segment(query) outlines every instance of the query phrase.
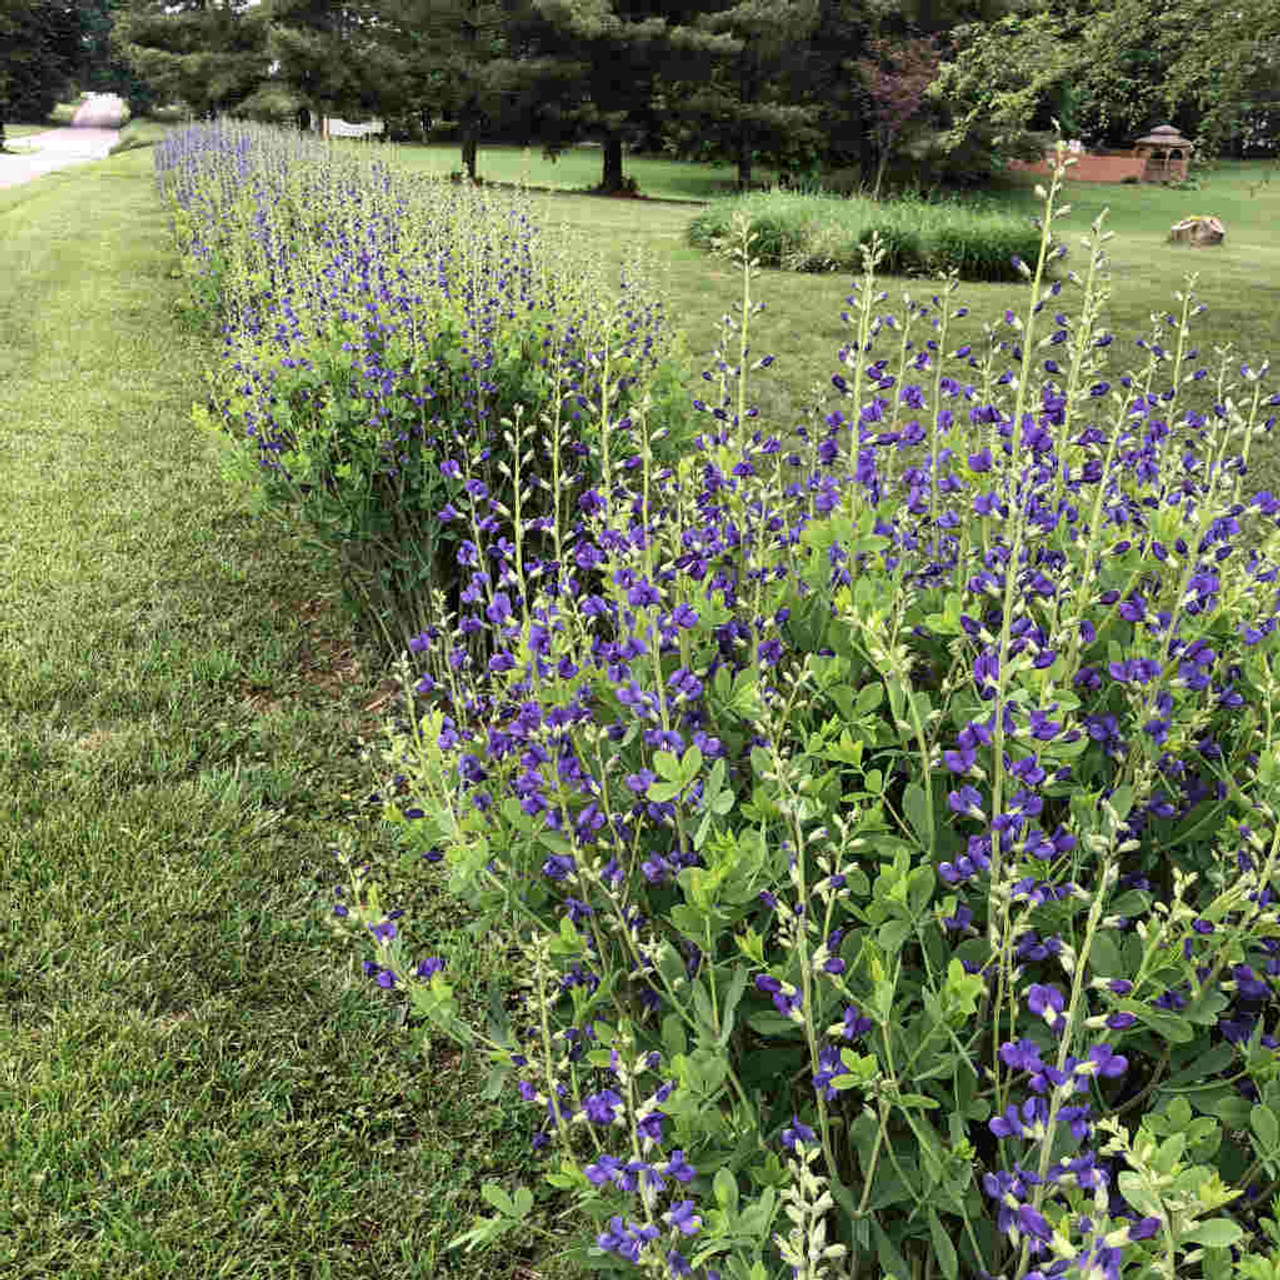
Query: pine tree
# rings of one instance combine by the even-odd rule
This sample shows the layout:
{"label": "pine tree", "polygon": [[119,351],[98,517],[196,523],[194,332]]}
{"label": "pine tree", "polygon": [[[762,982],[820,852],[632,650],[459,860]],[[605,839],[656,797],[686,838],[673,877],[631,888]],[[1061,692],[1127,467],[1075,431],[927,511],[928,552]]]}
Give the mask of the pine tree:
{"label": "pine tree", "polygon": [[3,122],[5,118],[35,122],[43,120],[64,93],[78,69],[82,30],[81,17],[76,5],[68,0],[6,0],[0,7],[0,48],[6,52],[0,57],[0,151],[4,148]]}
{"label": "pine tree", "polygon": [[624,188],[623,145],[644,139],[651,132],[649,114],[661,79],[694,80],[708,75],[715,59],[735,55],[741,44],[731,36],[706,32],[674,20],[689,10],[668,0],[533,0],[541,20],[532,38],[543,65],[539,120],[546,151],[553,155],[583,135],[599,137],[603,148],[601,190],[612,193]]}
{"label": "pine tree", "polygon": [[248,5],[242,0],[134,0],[117,21],[116,36],[132,68],[162,103],[184,102],[198,116],[230,111],[240,105],[268,78],[270,62],[267,46],[267,12],[262,5]]}
{"label": "pine tree", "polygon": [[785,165],[785,152],[800,139],[818,143],[823,135],[816,127],[819,113],[818,105],[787,102],[778,91],[777,78],[791,51],[808,43],[816,28],[820,12],[818,0],[741,0],[729,8],[697,16],[695,23],[699,30],[730,35],[741,45],[737,53],[717,66],[710,77],[701,82],[665,82],[660,103],[668,120],[669,148],[678,155],[705,159],[730,159],[737,165],[738,188],[745,190],[751,186],[753,162],[758,149]]}

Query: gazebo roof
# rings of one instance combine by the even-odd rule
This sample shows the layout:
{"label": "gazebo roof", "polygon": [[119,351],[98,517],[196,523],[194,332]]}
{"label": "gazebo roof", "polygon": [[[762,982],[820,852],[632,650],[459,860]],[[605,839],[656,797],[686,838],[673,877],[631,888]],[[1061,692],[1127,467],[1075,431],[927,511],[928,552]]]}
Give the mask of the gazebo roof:
{"label": "gazebo roof", "polygon": [[1136,140],[1135,145],[1146,145],[1181,148],[1186,149],[1192,146],[1191,142],[1181,136],[1177,128],[1171,125],[1162,125],[1153,129],[1150,134]]}

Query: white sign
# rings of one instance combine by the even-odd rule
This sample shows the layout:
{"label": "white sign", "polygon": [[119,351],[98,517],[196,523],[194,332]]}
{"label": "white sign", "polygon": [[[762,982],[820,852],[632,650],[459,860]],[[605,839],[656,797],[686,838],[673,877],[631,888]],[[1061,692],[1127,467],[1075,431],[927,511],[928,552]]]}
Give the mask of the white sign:
{"label": "white sign", "polygon": [[361,138],[366,136],[382,134],[384,130],[384,121],[378,120],[361,124],[353,124],[340,119],[324,118],[322,129],[324,136],[331,137]]}

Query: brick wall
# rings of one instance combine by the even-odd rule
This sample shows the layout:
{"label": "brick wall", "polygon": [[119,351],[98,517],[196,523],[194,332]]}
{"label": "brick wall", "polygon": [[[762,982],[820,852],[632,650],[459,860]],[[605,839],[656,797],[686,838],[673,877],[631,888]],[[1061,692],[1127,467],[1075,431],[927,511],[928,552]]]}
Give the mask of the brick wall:
{"label": "brick wall", "polygon": [[[1165,176],[1164,159],[1150,159],[1129,154],[1105,155],[1086,154],[1074,157],[1078,162],[1067,171],[1066,180],[1119,183],[1129,176],[1144,180],[1159,181]],[[1052,162],[1047,159],[1039,163],[1010,161],[1010,169],[1049,175],[1052,171]],[[1170,161],[1168,176],[1173,179],[1185,178],[1186,171],[1186,159]]]}

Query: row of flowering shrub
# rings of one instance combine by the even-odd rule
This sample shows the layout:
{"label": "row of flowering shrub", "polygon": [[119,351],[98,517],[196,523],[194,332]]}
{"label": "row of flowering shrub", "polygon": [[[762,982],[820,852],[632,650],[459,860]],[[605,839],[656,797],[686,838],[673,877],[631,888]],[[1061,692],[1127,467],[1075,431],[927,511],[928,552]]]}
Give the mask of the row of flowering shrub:
{"label": "row of flowering shrub", "polygon": [[[462,589],[441,581],[387,749],[386,809],[407,874],[437,875],[524,959],[483,1029],[463,1016],[445,955],[414,956],[411,919],[385,908],[377,876],[349,862],[333,913],[370,947],[364,970],[381,988],[407,992],[415,1018],[489,1058],[493,1083],[526,1101],[549,1197],[587,1228],[566,1252],[596,1272],[701,1277],[1242,1277],[1280,1277],[1280,1082],[1275,981],[1280,974],[1280,753],[1276,672],[1280,501],[1249,485],[1249,458],[1275,427],[1266,372],[1192,347],[1193,291],[1139,343],[1141,368],[1124,372],[1100,318],[1110,288],[1100,222],[1086,240],[1085,275],[1045,286],[1046,264],[1067,252],[1054,238],[1061,168],[1047,197],[1027,306],[988,325],[982,348],[950,345],[955,288],[887,310],[871,258],[849,301],[852,333],[832,382],[849,407],[790,431],[761,428],[747,397],[751,302],[750,228],[738,225],[743,291],[736,352],[719,351],[719,401],[691,400],[707,427],[690,448],[664,458],[654,444],[667,426],[651,393],[620,409],[602,366],[594,432],[571,419],[558,388],[501,420],[510,476],[537,475],[557,500],[535,526],[494,495],[465,442],[436,465],[452,488],[441,521],[468,530],[454,552]],[[528,1187],[485,1187],[492,1210],[454,1242],[471,1251],[543,1226]]]}
{"label": "row of flowering shrub", "polygon": [[[602,386],[615,398],[606,408],[618,418],[647,389],[673,452],[691,435],[687,359],[637,258],[609,288],[602,268],[533,223],[527,202],[398,170],[358,150],[334,148],[294,132],[228,120],[172,131],[156,150],[157,182],[169,204],[194,307],[223,337],[222,363],[211,373],[212,411],[197,411],[204,422],[242,442],[232,458],[260,479],[262,496],[273,508],[299,520],[332,556],[348,601],[368,630],[394,652],[430,623],[431,592],[440,588],[455,607],[464,582],[457,556],[506,521],[534,535],[559,518],[565,492],[549,490],[540,461],[523,470],[500,422],[517,408],[568,396],[565,417],[578,428],[565,437],[564,471],[591,480]],[[475,510],[481,529],[440,517],[483,488],[499,506]],[[625,429],[603,442],[604,450],[628,448]]]}

